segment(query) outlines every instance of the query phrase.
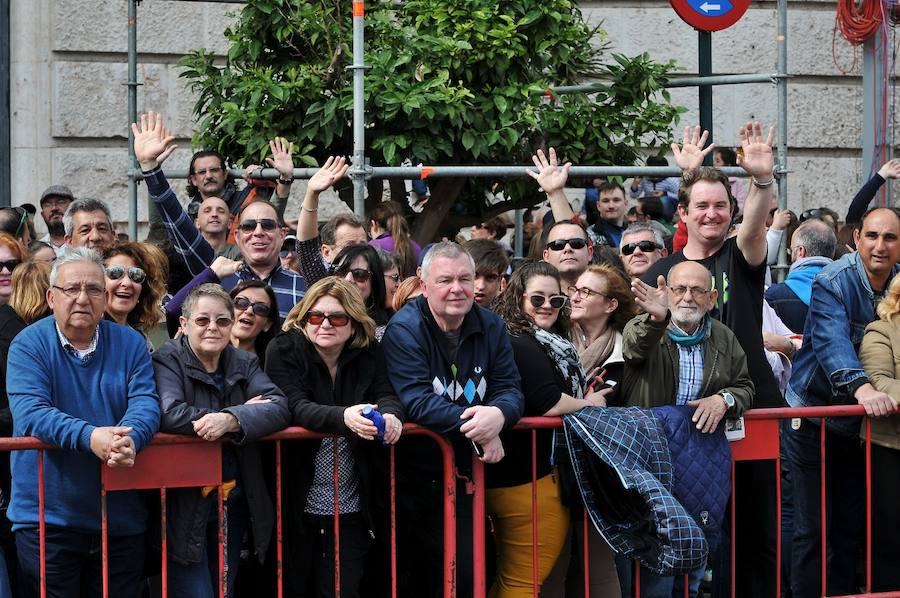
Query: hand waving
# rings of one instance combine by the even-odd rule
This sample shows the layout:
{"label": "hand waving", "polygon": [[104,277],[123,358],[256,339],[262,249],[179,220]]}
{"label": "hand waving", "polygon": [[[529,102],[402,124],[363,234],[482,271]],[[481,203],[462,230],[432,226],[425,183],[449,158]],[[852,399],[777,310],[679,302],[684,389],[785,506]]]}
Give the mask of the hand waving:
{"label": "hand waving", "polygon": [[549,152],[549,160],[540,148],[535,155],[531,156],[534,164],[538,169],[537,173],[530,170],[526,172],[531,178],[535,179],[547,195],[563,189],[568,178],[568,173],[571,166],[570,162],[565,163],[560,170],[558,166],[558,161],[555,149],[550,147]]}
{"label": "hand waving", "polygon": [[738,155],[738,164],[757,180],[765,182],[772,179],[774,168],[774,158],[773,147],[775,136],[775,127],[770,127],[767,138],[763,140],[760,122],[749,122],[740,128],[739,133],[743,155]]}
{"label": "hand waving", "polygon": [[293,167],[292,154],[293,144],[283,137],[276,137],[269,142],[272,158],[265,158],[268,165],[278,170],[283,179],[293,179]]}
{"label": "hand waving", "polygon": [[133,122],[131,126],[134,137],[134,149],[136,157],[143,171],[149,171],[161,164],[177,147],[174,143],[175,137],[164,127],[162,114],[151,112],[140,115],[140,124]]}
{"label": "hand waving", "polygon": [[311,192],[320,193],[326,190],[345,175],[349,167],[346,162],[346,158],[342,156],[330,156],[325,163],[308,181],[307,190]]}
{"label": "hand waving", "polygon": [[639,279],[635,279],[632,283],[631,288],[636,300],[637,304],[656,321],[664,321],[668,313],[668,295],[665,278],[661,275],[657,278],[657,285],[655,288],[645,283]]}
{"label": "hand waving", "polygon": [[671,148],[673,152],[677,165],[685,172],[697,169],[702,165],[704,159],[715,147],[714,142],[704,148],[708,140],[709,132],[705,130],[701,131],[701,127],[697,124],[691,133],[691,127],[684,127],[683,138],[681,147],[676,143],[671,144]]}

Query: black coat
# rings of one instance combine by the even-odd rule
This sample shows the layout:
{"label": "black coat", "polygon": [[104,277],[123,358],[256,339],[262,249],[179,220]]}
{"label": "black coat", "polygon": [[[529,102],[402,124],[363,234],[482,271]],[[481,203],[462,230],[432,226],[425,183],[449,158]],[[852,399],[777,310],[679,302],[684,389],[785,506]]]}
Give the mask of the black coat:
{"label": "black coat", "polygon": [[[195,435],[192,422],[209,413],[226,412],[236,417],[243,431],[228,438],[234,443],[242,484],[250,512],[254,551],[262,560],[270,541],[274,524],[274,507],[266,487],[259,445],[253,441],[288,426],[290,417],[285,396],[261,369],[256,355],[227,346],[219,361],[225,378],[224,396],[191,349],[186,337],[166,342],[152,357],[157,387],[161,403],[160,432]],[[213,495],[203,498],[197,488],[170,490],[167,505],[167,531],[170,554],[178,563],[198,563],[205,548],[206,526],[214,502]],[[265,404],[243,405],[246,401],[260,394],[271,401]]]}
{"label": "black coat", "polygon": [[[403,422],[405,413],[388,379],[381,348],[374,343],[366,348],[346,349],[340,354],[334,385],[327,367],[312,344],[299,330],[280,333],[267,348],[266,371],[287,396],[292,417],[291,424],[319,432],[347,436],[356,461],[362,513],[371,533],[372,523],[370,508],[370,466],[372,458],[382,449],[373,442],[364,442],[344,425],[343,414],[346,407],[363,403],[376,404],[381,414],[393,414]],[[321,444],[321,440],[282,442],[283,486],[286,523],[298,533],[305,533],[302,517],[314,473],[315,456]]]}

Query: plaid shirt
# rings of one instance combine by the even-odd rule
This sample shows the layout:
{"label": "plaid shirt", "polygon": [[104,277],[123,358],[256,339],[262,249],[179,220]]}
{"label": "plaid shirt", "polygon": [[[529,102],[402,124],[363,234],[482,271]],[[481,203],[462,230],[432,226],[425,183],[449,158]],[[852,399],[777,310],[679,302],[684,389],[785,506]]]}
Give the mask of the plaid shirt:
{"label": "plaid shirt", "polygon": [[703,349],[706,343],[700,343],[692,346],[678,346],[679,356],[679,374],[680,378],[676,401],[676,405],[683,405],[690,401],[697,399],[702,385],[704,364],[703,357]]}
{"label": "plaid shirt", "polygon": [[97,349],[99,336],[99,326],[96,327],[89,345],[85,350],[77,349],[62,332],[56,322],[56,330],[62,346],[66,353],[81,360],[82,364],[86,364],[93,356]]}

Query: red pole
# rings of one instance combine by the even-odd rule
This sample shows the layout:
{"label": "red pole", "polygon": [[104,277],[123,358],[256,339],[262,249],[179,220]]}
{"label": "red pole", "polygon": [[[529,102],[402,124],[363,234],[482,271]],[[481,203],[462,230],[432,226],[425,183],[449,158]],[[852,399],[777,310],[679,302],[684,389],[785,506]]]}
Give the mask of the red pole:
{"label": "red pole", "polygon": [[161,517],[161,590],[162,596],[168,596],[167,581],[167,520],[166,497],[166,489],[164,486],[160,491]]}
{"label": "red pole", "polygon": [[531,429],[531,476],[532,480],[531,485],[532,529],[532,553],[533,575],[533,597],[538,598],[539,590],[538,561],[538,523],[537,500],[537,476],[536,460],[537,456],[536,447],[536,439],[537,429]]}
{"label": "red pole", "polygon": [[734,488],[735,488],[735,478],[736,470],[734,461],[732,461],[731,468],[732,490],[730,499],[731,507],[731,544],[730,557],[731,579],[731,597],[734,598],[736,595],[736,557],[735,553],[736,547],[736,504]]}
{"label": "red pole", "polygon": [[866,463],[865,467],[866,475],[866,581],[866,593],[872,593],[872,504],[871,445],[871,419],[867,417],[865,420],[865,454]]}
{"label": "red pole", "polygon": [[46,598],[46,539],[45,516],[44,477],[44,468],[43,461],[44,451],[40,449],[37,451],[38,469],[38,489],[39,511],[39,547],[40,569],[40,594],[41,598]]}
{"label": "red pole", "polygon": [[275,440],[276,462],[276,562],[277,584],[277,598],[283,598],[283,529],[282,506],[282,483],[281,460],[281,440]]}
{"label": "red pole", "polygon": [[339,535],[340,531],[339,514],[339,476],[338,453],[338,438],[332,438],[333,456],[334,510],[333,518],[334,522],[334,559],[335,597],[340,598],[341,587],[340,578],[340,542]]}
{"label": "red pole", "polygon": [[474,486],[473,505],[473,596],[479,598],[485,596],[486,588],[485,570],[483,565],[486,561],[485,550],[485,496],[484,473],[484,464],[478,457],[473,454],[472,461],[472,470]]}
{"label": "red pole", "polygon": [[589,544],[588,535],[589,531],[588,522],[588,514],[586,508],[583,513],[583,560],[584,582],[584,596],[590,596],[590,583],[589,560]]}
{"label": "red pole", "polygon": [[826,527],[827,523],[826,502],[826,478],[825,467],[826,451],[825,447],[826,433],[825,418],[820,419],[820,469],[821,491],[820,499],[821,519],[821,550],[820,554],[821,562],[821,596],[827,596],[827,536]]}
{"label": "red pole", "polygon": [[391,568],[391,598],[397,598],[397,563],[396,532],[396,478],[395,455],[395,446],[391,445],[389,450],[390,470],[390,530]]}
{"label": "red pole", "polygon": [[219,546],[218,547],[219,571],[218,582],[220,598],[226,598],[226,580],[225,557],[225,546],[226,536],[225,531],[227,524],[224,507],[224,486],[220,483],[218,487],[218,518],[219,522],[218,537]]}
{"label": "red pole", "polygon": [[107,501],[107,497],[105,485],[102,480],[102,472],[101,474],[101,547],[102,569],[102,592],[103,598],[108,598],[108,543]]}
{"label": "red pole", "polygon": [[[781,482],[781,462],[780,456],[775,459],[776,487],[776,598],[780,598],[781,594],[781,589],[782,573],[781,569],[782,539],[782,521],[781,499],[782,495]],[[780,444],[780,436],[777,440]]]}

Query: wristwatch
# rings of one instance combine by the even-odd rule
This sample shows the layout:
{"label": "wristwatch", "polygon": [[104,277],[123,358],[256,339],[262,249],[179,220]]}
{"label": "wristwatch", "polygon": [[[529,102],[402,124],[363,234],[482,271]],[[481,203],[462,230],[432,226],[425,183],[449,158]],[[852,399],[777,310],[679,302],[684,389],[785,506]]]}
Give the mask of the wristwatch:
{"label": "wristwatch", "polygon": [[726,404],[728,409],[732,409],[735,405],[735,401],[734,397],[731,393],[726,391],[721,393],[721,395]]}

